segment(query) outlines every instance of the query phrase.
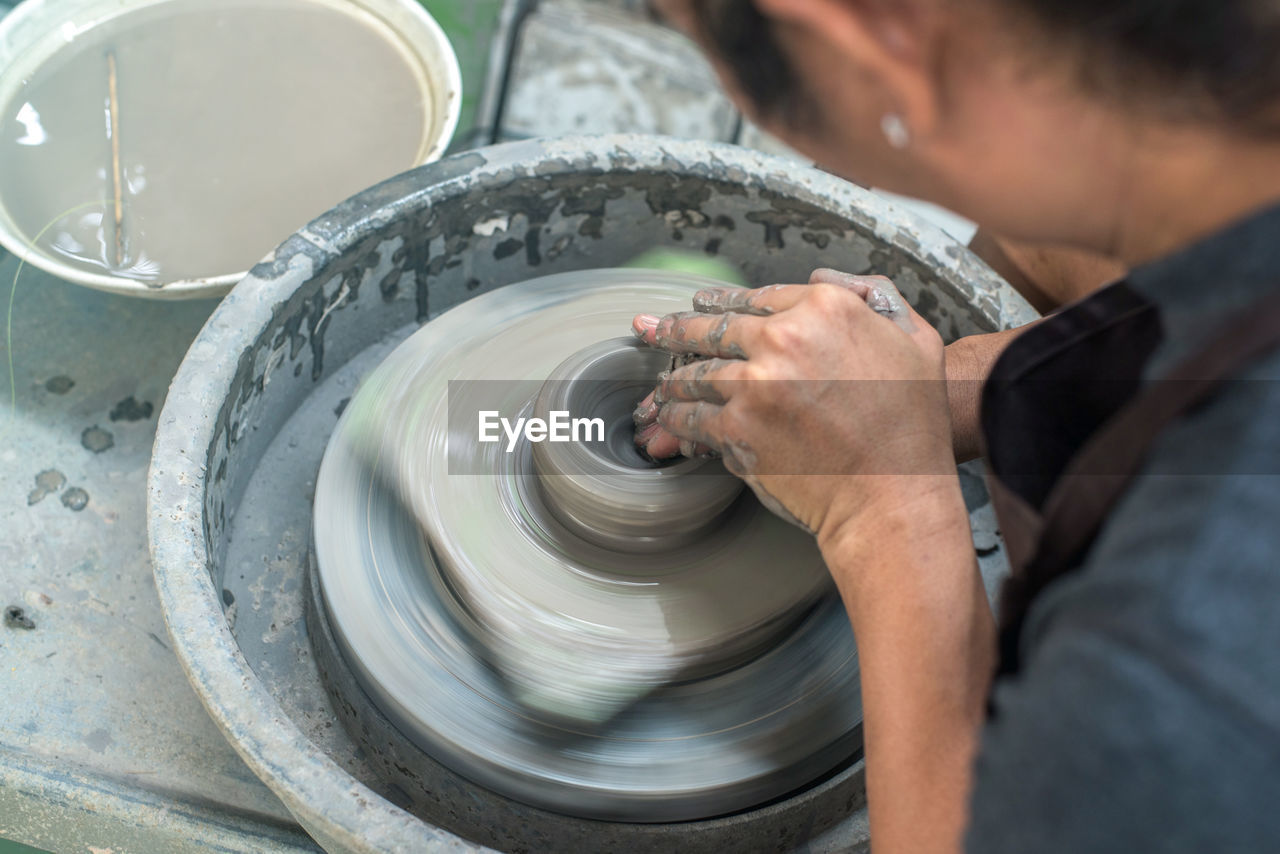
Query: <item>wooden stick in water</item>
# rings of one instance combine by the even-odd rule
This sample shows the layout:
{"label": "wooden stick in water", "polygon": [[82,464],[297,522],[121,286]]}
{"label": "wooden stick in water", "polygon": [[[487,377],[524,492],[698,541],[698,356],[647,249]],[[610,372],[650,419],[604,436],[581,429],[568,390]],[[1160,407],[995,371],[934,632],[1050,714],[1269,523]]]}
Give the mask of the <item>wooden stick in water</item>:
{"label": "wooden stick in water", "polygon": [[123,220],[123,193],[120,160],[119,125],[119,115],[116,56],[114,51],[107,51],[109,102],[109,111],[111,134],[112,179],[114,203],[114,223],[116,266],[121,267],[124,261],[124,251],[122,226]]}

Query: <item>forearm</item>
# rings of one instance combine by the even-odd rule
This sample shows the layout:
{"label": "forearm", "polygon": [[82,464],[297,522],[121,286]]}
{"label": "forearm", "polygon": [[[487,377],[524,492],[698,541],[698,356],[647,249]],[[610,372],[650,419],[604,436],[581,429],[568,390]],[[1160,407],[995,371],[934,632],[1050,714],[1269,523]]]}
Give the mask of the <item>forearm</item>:
{"label": "forearm", "polygon": [[945,366],[952,426],[952,438],[956,461],[962,462],[977,458],[982,452],[980,409],[982,387],[997,359],[1011,341],[1027,329],[1030,325],[996,333],[970,336],[958,340],[945,348]]}
{"label": "forearm", "polygon": [[958,852],[966,820],[972,763],[994,659],[994,626],[974,556],[967,514],[955,475],[862,479],[880,495],[820,543],[851,617],[859,652],[864,712],[864,730],[871,829],[877,852]]}
{"label": "forearm", "polygon": [[[1125,274],[1125,268],[1116,261],[1076,250],[1024,246],[980,229],[969,247],[1002,276],[1041,313],[1047,313],[1083,297]],[[946,365],[956,459],[964,462],[982,454],[979,417],[981,389],[996,360],[1010,342],[1028,327],[963,338],[946,347]]]}

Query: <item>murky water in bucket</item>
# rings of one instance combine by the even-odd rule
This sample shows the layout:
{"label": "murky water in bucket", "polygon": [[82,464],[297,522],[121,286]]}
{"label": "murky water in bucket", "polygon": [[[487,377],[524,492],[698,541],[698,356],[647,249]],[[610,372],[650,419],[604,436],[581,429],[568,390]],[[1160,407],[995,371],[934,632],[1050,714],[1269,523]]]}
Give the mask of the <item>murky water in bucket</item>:
{"label": "murky water in bucket", "polygon": [[[0,113],[0,201],[28,240],[56,219],[39,244],[43,250],[77,267],[156,283],[222,275],[247,269],[310,218],[357,191],[416,164],[427,147],[433,108],[423,71],[394,32],[376,18],[347,3],[316,0],[175,0],[128,13],[86,32],[39,69]],[[120,197],[120,228],[116,230],[116,191]],[[105,205],[83,207],[97,198]]]}

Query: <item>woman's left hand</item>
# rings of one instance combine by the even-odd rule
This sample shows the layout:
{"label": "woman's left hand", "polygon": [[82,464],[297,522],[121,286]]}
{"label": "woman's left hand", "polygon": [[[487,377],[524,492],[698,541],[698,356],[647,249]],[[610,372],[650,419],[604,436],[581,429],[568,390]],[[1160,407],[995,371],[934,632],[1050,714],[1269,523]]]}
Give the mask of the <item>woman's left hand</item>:
{"label": "woman's left hand", "polygon": [[[941,336],[904,301],[889,279],[818,270],[807,285],[780,285],[751,290],[730,288],[702,290],[694,298],[695,311],[659,317],[639,314],[632,323],[635,334],[648,344],[676,354],[709,357],[674,369],[637,411],[637,443],[654,458],[718,451],[730,471],[744,479],[768,508],[820,536],[830,536],[888,488],[899,497],[910,494],[910,483],[900,476],[955,472]],[[879,475],[854,480],[849,475]]]}

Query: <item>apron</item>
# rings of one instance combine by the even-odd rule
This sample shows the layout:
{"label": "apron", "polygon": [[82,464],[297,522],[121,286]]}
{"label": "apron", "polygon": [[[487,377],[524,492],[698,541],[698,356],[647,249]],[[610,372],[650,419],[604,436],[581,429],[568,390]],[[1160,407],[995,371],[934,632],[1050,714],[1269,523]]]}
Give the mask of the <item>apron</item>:
{"label": "apron", "polygon": [[[1157,382],[1141,385],[1135,375],[1117,380],[1113,393],[1127,392],[1128,400],[1101,421],[1052,481],[1038,503],[1034,486],[1017,489],[993,467],[987,481],[1013,571],[1001,593],[999,613],[1000,675],[1019,671],[1019,642],[1032,600],[1055,580],[1079,566],[1111,512],[1142,467],[1149,450],[1165,427],[1209,400],[1220,387],[1280,346],[1280,291],[1267,296],[1210,335],[1206,343]],[[1046,320],[1045,327],[1063,320],[1062,327],[1031,341],[1016,354],[1018,367],[1004,380],[1016,392],[1043,372],[1046,362],[1064,358],[1070,370],[1072,355],[1092,337],[1120,334],[1120,357],[1127,346],[1136,359],[1127,364],[1140,366],[1144,349],[1148,356],[1159,333],[1154,306],[1141,306],[1124,286],[1114,286],[1065,311],[1063,317]],[[990,444],[1003,439],[987,425],[986,436]],[[1012,436],[1013,442],[1036,443],[1036,436]],[[1109,313],[1121,322],[1095,322]],[[1080,316],[1092,326],[1082,330]]]}

